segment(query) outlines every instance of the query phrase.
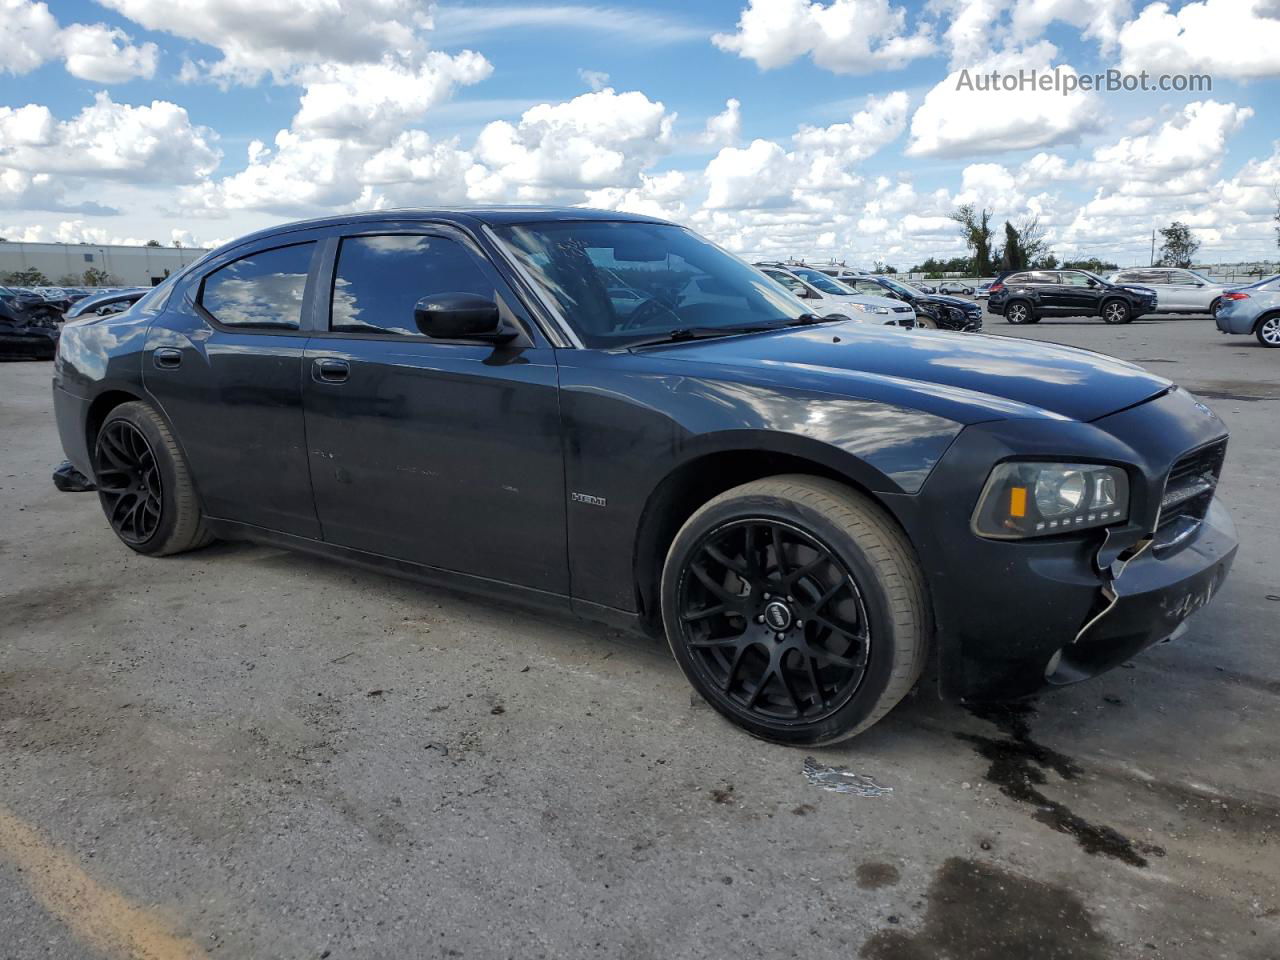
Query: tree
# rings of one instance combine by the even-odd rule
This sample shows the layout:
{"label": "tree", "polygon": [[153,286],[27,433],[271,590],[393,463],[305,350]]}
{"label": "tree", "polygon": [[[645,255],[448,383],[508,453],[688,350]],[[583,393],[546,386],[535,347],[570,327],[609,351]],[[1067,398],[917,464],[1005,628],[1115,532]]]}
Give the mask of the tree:
{"label": "tree", "polygon": [[1280,246],[1280,188],[1273,189],[1273,196],[1276,202],[1276,210],[1273,219],[1276,224],[1275,228],[1277,245]]}
{"label": "tree", "polygon": [[989,273],[991,268],[991,248],[992,232],[990,228],[991,211],[985,208],[980,211],[972,204],[965,204],[957,208],[949,218],[961,225],[967,247],[973,252],[972,269],[977,275],[983,276]]}
{"label": "tree", "polygon": [[116,279],[106,271],[101,269],[91,267],[85,270],[83,277],[83,283],[87,286],[112,286],[117,285]]}
{"label": "tree", "polygon": [[57,285],[63,287],[79,285],[80,280],[76,275],[68,273],[58,278]]}
{"label": "tree", "polygon": [[873,265],[873,273],[880,275],[895,274],[898,272],[893,266],[886,263],[882,260],[876,259]]}
{"label": "tree", "polygon": [[1188,268],[1192,266],[1194,256],[1201,243],[1194,238],[1188,225],[1176,220],[1170,226],[1159,230],[1164,240],[1160,249],[1158,265]]}
{"label": "tree", "polygon": [[27,268],[20,271],[12,271],[3,277],[3,282],[16,286],[51,286],[49,279],[40,271],[34,268]]}
{"label": "tree", "polygon": [[146,241],[145,246],[148,247],[161,247],[162,245],[160,242],[154,239]]}
{"label": "tree", "polygon": [[180,249],[182,248],[182,242],[178,239],[175,238],[172,242],[172,246],[175,248]]}
{"label": "tree", "polygon": [[1104,261],[1096,257],[1091,257],[1086,259],[1069,260],[1061,263],[1061,269],[1075,269],[1086,270],[1095,273],[1102,273],[1118,269],[1118,265],[1114,262]]}

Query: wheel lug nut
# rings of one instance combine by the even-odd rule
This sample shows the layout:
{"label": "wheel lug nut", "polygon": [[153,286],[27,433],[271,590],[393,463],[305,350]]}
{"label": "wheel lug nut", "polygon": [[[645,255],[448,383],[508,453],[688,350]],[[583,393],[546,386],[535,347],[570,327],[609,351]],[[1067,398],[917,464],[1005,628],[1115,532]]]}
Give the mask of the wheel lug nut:
{"label": "wheel lug nut", "polygon": [[763,598],[763,599],[767,601],[772,599],[772,595],[768,593],[764,593]]}
{"label": "wheel lug nut", "polygon": [[761,614],[756,616],[756,622],[761,623],[763,623],[765,619],[763,614]]}
{"label": "wheel lug nut", "polygon": [[775,635],[775,639],[780,641],[785,639],[785,634],[780,632]]}

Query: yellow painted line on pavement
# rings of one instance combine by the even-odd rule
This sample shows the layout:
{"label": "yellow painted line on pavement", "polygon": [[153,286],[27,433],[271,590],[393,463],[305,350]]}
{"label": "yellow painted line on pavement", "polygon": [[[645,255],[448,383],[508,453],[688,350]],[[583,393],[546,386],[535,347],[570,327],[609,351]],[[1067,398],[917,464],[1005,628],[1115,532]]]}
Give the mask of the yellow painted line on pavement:
{"label": "yellow painted line on pavement", "polygon": [[34,828],[0,807],[0,857],[20,868],[22,878],[44,908],[68,927],[81,942],[108,957],[121,960],[208,960],[208,955],[191,939],[178,936],[169,930],[161,919],[90,877],[72,857],[53,846]]}

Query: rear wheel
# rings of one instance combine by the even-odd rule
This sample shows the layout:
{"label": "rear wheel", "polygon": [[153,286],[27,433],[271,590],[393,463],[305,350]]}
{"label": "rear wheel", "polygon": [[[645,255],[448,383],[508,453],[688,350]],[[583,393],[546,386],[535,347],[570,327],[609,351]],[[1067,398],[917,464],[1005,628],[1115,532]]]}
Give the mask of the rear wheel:
{"label": "rear wheel", "polygon": [[1272,315],[1261,320],[1255,329],[1255,335],[1261,345],[1270,348],[1280,348],[1280,315]]}
{"label": "rear wheel", "polygon": [[1034,322],[1033,314],[1029,304],[1022,301],[1015,301],[1006,305],[1005,318],[1008,323],[1017,325],[1026,324]]}
{"label": "rear wheel", "polygon": [[669,549],[662,577],[662,614],[671,649],[687,679],[716,710],[757,737],[784,744],[817,745],[851,737],[877,722],[908,692],[921,673],[931,626],[922,575],[908,540],[881,507],[844,485],[822,478],[790,474],[737,486],[707,503],[685,523]]}
{"label": "rear wheel", "polygon": [[139,553],[155,556],[175,554],[207,545],[211,542],[185,460],[166,422],[147,404],[135,401],[112,408],[99,430],[94,447],[94,469],[99,498],[109,523],[122,542]]}
{"label": "rear wheel", "polygon": [[1121,300],[1110,300],[1103,304],[1101,310],[1101,317],[1107,324],[1124,324],[1130,322],[1132,316],[1128,304]]}

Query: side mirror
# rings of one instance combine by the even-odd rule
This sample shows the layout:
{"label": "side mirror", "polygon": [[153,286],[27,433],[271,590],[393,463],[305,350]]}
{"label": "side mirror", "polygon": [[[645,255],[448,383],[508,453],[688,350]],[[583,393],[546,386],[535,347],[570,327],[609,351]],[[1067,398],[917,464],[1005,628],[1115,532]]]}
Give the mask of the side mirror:
{"label": "side mirror", "polygon": [[493,300],[470,293],[450,292],[422,298],[414,306],[414,318],[418,329],[426,336],[439,339],[497,342],[513,339],[517,334],[503,325],[498,306]]}

